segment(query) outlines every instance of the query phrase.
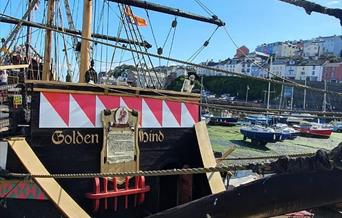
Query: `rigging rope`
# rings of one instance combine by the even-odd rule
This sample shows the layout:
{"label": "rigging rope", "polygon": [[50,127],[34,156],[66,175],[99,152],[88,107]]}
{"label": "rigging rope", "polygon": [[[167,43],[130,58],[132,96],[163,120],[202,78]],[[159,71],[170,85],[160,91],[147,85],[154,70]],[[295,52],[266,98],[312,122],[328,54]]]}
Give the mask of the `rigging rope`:
{"label": "rigging rope", "polygon": [[131,176],[129,177],[138,176],[143,176],[147,177],[156,176],[164,176],[179,175],[200,174],[216,172],[228,173],[231,175],[230,169],[234,169],[237,167],[217,166],[216,167],[198,168],[187,168],[177,169],[157,170],[124,172],[102,173],[83,173],[61,174],[33,174],[11,173],[6,173],[5,176],[20,178],[45,178],[68,179],[82,179],[86,178],[105,177],[122,177]]}
{"label": "rigging rope", "polygon": [[[115,45],[108,43],[102,42],[98,40],[94,39],[86,39],[90,41],[108,46],[123,50],[129,51],[133,53],[140,54],[148,55],[151,57],[160,58],[174,62],[187,65],[204,69],[211,70],[223,73],[229,75],[233,75],[238,76],[244,78],[249,78],[255,80],[270,82],[274,84],[281,84],[300,88],[310,90],[321,92],[324,92],[337,95],[342,96],[341,92],[332,91],[328,90],[326,91],[323,89],[313,87],[300,84],[296,84],[285,82],[280,81],[272,79],[254,77],[240,73],[230,71],[222,69],[212,67],[201,64],[197,64],[189,62],[174,58],[170,58],[147,52],[142,51],[138,51],[131,48]],[[55,28],[40,24],[35,24],[40,28],[47,29],[53,31],[62,33],[70,36],[74,36],[80,38],[80,39],[84,39],[84,37],[71,33],[64,32]],[[0,14],[0,16],[4,16],[5,17],[10,18],[16,21],[24,21],[24,20],[13,17],[8,15],[2,14]],[[28,22],[26,21],[27,23],[31,23],[33,22]]]}
{"label": "rigging rope", "polygon": [[[129,39],[130,35],[129,36],[128,31],[127,29],[124,15],[121,9],[120,4],[118,4],[118,8],[120,12],[121,16],[120,18],[122,22],[127,38]],[[130,50],[132,54],[134,65],[137,66],[138,66],[136,59],[135,61],[134,54],[134,49],[132,49],[132,45],[129,43],[128,45]],[[137,70],[137,74],[138,80],[140,84],[140,86],[144,88],[145,86],[146,85],[142,83],[139,71],[139,68],[137,67],[136,72]],[[140,62],[139,55],[137,52],[137,56],[136,56],[139,62]],[[133,46],[135,46],[134,44]],[[144,74],[143,76],[145,76]]]}
{"label": "rigging rope", "polygon": [[[11,32],[10,32],[7,38],[3,44],[2,45],[0,51],[4,51],[5,47],[8,51],[10,49],[13,44],[14,40],[14,39],[18,34],[19,33],[24,20],[27,18],[35,6],[37,4],[38,0],[32,0],[27,10],[18,23],[18,25],[17,23]],[[2,63],[3,59],[6,58],[6,57],[8,53],[6,51],[3,56],[0,57],[0,63]],[[7,44],[10,42],[9,46],[7,48]]]}
{"label": "rigging rope", "polygon": [[208,46],[211,39],[216,32],[218,30],[219,26],[217,26],[210,36],[196,52],[195,50],[195,52],[192,56],[191,55],[187,61],[188,62],[193,62],[200,53]]}

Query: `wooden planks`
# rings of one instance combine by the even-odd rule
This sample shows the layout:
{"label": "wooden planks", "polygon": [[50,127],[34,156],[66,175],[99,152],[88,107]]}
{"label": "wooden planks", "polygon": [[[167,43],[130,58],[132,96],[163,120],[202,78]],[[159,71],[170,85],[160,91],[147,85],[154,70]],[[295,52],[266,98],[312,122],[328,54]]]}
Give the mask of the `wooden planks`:
{"label": "wooden planks", "polygon": [[[208,133],[205,122],[200,122],[195,124],[195,129],[199,148],[204,168],[205,167],[216,167],[217,164],[213,152]],[[225,187],[220,174],[219,172],[216,172],[212,173],[207,173],[207,176],[209,184],[211,191],[213,194],[225,191]]]}
{"label": "wooden planks", "polygon": [[[54,204],[63,212],[65,216],[70,217],[78,217],[76,218],[90,217],[68,194],[57,182],[54,178],[33,178],[37,183],[47,195]],[[18,157],[22,163],[29,173],[34,174],[40,174],[49,175],[49,173],[40,161],[24,138],[13,138],[8,140],[9,145]]]}

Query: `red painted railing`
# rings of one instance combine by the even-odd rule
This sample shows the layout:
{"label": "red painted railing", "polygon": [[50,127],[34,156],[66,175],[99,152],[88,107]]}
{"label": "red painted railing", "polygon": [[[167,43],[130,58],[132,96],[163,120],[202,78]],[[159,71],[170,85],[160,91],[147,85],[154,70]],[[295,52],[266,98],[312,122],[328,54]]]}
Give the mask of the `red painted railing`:
{"label": "red painted railing", "polygon": [[[96,177],[94,183],[94,193],[87,193],[86,196],[88,198],[94,200],[94,209],[93,207],[94,212],[98,211],[100,207],[100,200],[103,199],[104,201],[104,209],[107,210],[108,208],[108,199],[113,197],[113,203],[114,203],[113,207],[115,211],[118,209],[118,197],[124,197],[124,208],[127,209],[128,207],[128,196],[134,195],[134,206],[143,203],[145,199],[145,193],[150,191],[150,187],[145,185],[145,176],[137,176],[136,175],[133,188],[129,186],[129,180],[134,178],[125,177],[124,188],[118,188],[118,183],[116,177],[110,179],[106,177],[102,178]],[[108,189],[109,185],[112,185],[113,189],[111,190]],[[101,187],[101,181],[102,183],[102,190]]]}

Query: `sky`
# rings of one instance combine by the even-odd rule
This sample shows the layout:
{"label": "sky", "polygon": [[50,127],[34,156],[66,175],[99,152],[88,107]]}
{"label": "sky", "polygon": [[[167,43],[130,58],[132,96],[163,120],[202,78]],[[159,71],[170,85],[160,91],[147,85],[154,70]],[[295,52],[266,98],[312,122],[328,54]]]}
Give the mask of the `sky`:
{"label": "sky", "polygon": [[[337,19],[330,16],[314,13],[307,15],[303,9],[277,0],[201,0],[211,11],[226,23],[226,27],[234,42],[239,46],[245,45],[252,51],[260,44],[279,41],[309,39],[320,36],[341,35],[342,29]],[[173,46],[171,56],[178,59],[187,60],[202,46],[215,29],[215,25],[179,17]],[[198,63],[210,60],[218,61],[234,56],[236,49],[234,44],[221,26],[212,37],[209,44],[192,62]],[[108,33],[112,35],[117,35],[119,23],[117,5],[111,2],[102,9],[104,0],[94,0],[94,15],[93,30],[100,33]],[[150,22],[148,21],[148,26],[139,28],[145,40],[154,46],[148,51],[155,54],[157,50],[152,34],[151,26],[155,35],[158,46],[163,46],[172,21],[175,17],[171,15],[167,15],[156,12],[150,11]],[[149,0],[153,2],[206,16],[210,16],[193,0]],[[93,57],[98,71],[108,69],[114,49],[96,44]],[[25,8],[25,0],[16,0],[11,2],[4,13],[17,17],[21,17]],[[69,0],[73,13],[76,28],[81,29],[82,9],[82,0]],[[124,63],[132,64],[130,53],[116,50],[115,53],[113,66]],[[38,51],[43,53],[44,33],[38,30],[33,33],[32,40]],[[311,0],[315,2],[332,8],[342,8],[342,0]],[[60,60],[60,65],[65,68],[65,59],[62,53],[63,42],[61,36],[55,44],[59,51],[58,56]],[[44,14],[44,0],[40,0],[41,4],[33,16],[34,21],[41,22]],[[7,37],[9,29],[14,27],[6,24],[1,24],[0,37]],[[147,19],[145,10],[133,8],[134,14]],[[58,23],[67,26],[63,1],[59,1],[64,20]],[[164,49],[164,55],[168,57],[172,33]],[[0,0],[0,12],[4,11],[7,0]],[[70,59],[75,59],[72,49],[68,49]],[[71,48],[71,40],[67,39],[67,47]],[[120,37],[126,38],[124,30]],[[154,64],[159,65],[158,60],[153,60]],[[165,65],[167,61],[163,61],[159,64]],[[23,30],[21,36],[25,35]],[[104,16],[100,19],[102,13]]]}

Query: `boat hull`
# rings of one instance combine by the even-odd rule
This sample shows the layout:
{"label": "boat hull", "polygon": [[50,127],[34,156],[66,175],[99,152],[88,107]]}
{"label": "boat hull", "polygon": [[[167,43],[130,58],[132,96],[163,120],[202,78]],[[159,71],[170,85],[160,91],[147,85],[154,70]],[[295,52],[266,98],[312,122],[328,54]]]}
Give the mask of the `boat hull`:
{"label": "boat hull", "polygon": [[[27,86],[32,91],[30,104],[31,110],[29,128],[25,128],[26,139],[36,155],[48,171],[53,174],[86,173],[100,173],[101,150],[103,145],[103,130],[100,115],[104,109],[125,106],[140,112],[141,118],[138,133],[138,142],[140,154],[139,160],[140,170],[157,170],[190,167],[203,167],[202,161],[193,124],[199,120],[199,98],[190,94],[186,96],[180,94],[179,99],[186,98],[187,103],[175,102],[155,95],[155,91],[149,91],[124,87],[118,91],[128,93],[119,95],[116,91],[104,93],[102,88],[86,85],[61,84],[57,83],[47,84],[38,82]],[[134,202],[134,196],[129,197],[128,209],[124,209],[126,205],[119,200],[117,212],[110,206],[106,211],[101,204],[99,212],[93,213],[93,201],[85,197],[87,193],[92,193],[94,188],[94,179],[58,179],[58,182],[67,193],[87,212],[97,217],[144,217],[147,211],[154,213],[175,206],[183,199],[192,200],[209,194],[210,190],[206,175],[194,175],[191,180],[178,176],[146,177],[146,185],[150,186],[150,192],[146,193],[144,204],[135,206],[132,202]],[[49,201],[36,198],[31,199],[12,196],[8,204],[16,204],[17,206],[10,205],[6,208],[0,208],[0,217],[60,217],[61,213]],[[4,158],[6,160],[4,168],[10,172],[27,173],[17,156],[8,148]],[[51,207],[56,209],[46,213],[40,207]],[[26,201],[30,201],[32,208],[25,207]],[[183,185],[182,180],[188,180],[188,185]],[[178,93],[172,92],[172,98],[176,97]],[[108,205],[113,205],[111,198]],[[130,93],[140,93],[142,96]],[[183,192],[185,188],[187,193]]]}
{"label": "boat hull", "polygon": [[315,129],[309,128],[311,129],[305,128],[300,128],[300,132],[302,135],[309,136],[317,137],[328,138],[331,136],[332,132],[332,130],[330,129]]}

